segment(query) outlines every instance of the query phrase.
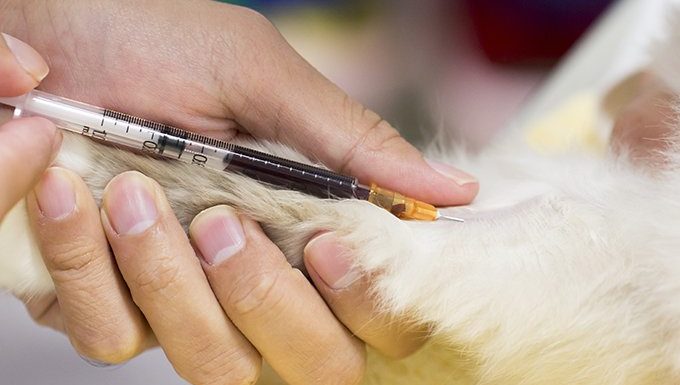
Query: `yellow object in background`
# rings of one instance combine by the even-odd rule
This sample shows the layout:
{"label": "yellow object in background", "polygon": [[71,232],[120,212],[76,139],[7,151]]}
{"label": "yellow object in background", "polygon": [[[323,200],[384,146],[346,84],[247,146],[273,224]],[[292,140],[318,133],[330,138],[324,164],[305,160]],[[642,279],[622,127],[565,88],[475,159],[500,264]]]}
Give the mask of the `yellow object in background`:
{"label": "yellow object in background", "polygon": [[603,135],[600,129],[601,120],[600,107],[600,97],[592,92],[582,92],[571,97],[559,107],[531,124],[525,130],[525,137],[527,142],[533,149],[545,153],[560,154],[576,148],[583,149],[599,154],[604,154],[607,147],[606,135]]}

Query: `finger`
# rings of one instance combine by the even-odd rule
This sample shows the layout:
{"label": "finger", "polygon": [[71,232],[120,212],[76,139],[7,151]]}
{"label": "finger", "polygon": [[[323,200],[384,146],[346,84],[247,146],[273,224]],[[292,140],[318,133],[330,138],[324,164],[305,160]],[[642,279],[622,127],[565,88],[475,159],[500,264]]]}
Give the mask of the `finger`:
{"label": "finger", "polygon": [[[246,75],[237,77],[237,92],[223,96],[238,122],[257,137],[281,141],[320,161],[333,170],[358,177],[363,183],[375,183],[432,204],[449,205],[469,203],[477,193],[478,183],[474,177],[451,166],[435,162],[427,162],[418,151],[404,139],[386,121],[351,98],[317,71],[292,49],[271,24],[263,17],[252,14],[248,21],[249,31],[259,39],[243,39],[249,43],[242,48],[240,63],[248,64],[237,73]],[[234,82],[231,67],[224,75],[223,82]],[[234,88],[232,83],[221,89]]]}
{"label": "finger", "polygon": [[56,130],[55,125],[43,118],[25,118],[8,122],[0,127],[0,179],[0,220],[19,199],[25,196],[44,170],[51,162],[61,143],[61,133]]}
{"label": "finger", "polygon": [[305,266],[317,289],[338,318],[357,336],[383,354],[395,358],[403,358],[414,352],[425,343],[428,337],[428,327],[414,323],[410,317],[404,316],[388,315],[380,312],[376,299],[370,295],[369,278],[352,269],[351,262],[351,250],[347,247],[332,233],[324,233],[311,240],[305,249]]}
{"label": "finger", "polygon": [[24,303],[28,312],[31,317],[37,324],[51,328],[62,333],[66,334],[66,331],[61,314],[60,306],[55,293],[54,292],[49,294],[38,296],[33,296],[20,298]]}
{"label": "finger", "polygon": [[353,336],[337,320],[300,271],[291,267],[281,252],[265,235],[257,223],[245,217],[238,217],[229,207],[219,206],[203,212],[196,217],[190,227],[191,238],[200,252],[206,274],[217,297],[230,318],[239,329],[257,348],[265,359],[288,384],[357,384],[363,376],[365,353],[363,344]]}
{"label": "finger", "polygon": [[261,359],[258,353],[238,330],[227,318],[215,297],[184,231],[172,212],[158,184],[136,172],[127,172],[113,179],[106,188],[103,199],[102,222],[120,269],[135,302],[142,311],[169,359],[180,375],[192,383],[203,384],[231,384],[254,383],[259,375]]}
{"label": "finger", "polygon": [[55,286],[64,327],[74,347],[81,355],[101,362],[118,363],[126,361],[148,348],[153,342],[153,337],[141,313],[134,304],[110,253],[108,243],[101,226],[98,206],[83,181],[75,174],[65,169],[51,168],[45,172],[33,193],[27,197],[27,208],[32,227],[36,235],[41,253]]}
{"label": "finger", "polygon": [[27,44],[9,35],[2,33],[0,40],[0,96],[17,96],[28,92],[47,76],[49,69],[46,63],[39,53]]}

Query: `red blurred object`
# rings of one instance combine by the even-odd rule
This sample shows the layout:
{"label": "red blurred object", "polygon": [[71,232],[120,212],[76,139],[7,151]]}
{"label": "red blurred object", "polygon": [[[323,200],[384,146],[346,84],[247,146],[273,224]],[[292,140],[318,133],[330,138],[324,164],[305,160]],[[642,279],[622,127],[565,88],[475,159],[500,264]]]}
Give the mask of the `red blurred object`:
{"label": "red blurred object", "polygon": [[510,64],[551,63],[560,58],[578,39],[613,0],[466,0],[468,10],[480,45],[487,57],[493,62]]}

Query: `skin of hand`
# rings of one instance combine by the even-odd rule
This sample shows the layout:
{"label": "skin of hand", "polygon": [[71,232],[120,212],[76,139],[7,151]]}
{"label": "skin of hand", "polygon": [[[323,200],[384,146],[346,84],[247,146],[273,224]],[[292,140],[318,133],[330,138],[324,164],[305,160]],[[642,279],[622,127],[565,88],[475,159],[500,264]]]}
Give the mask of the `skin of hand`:
{"label": "skin of hand", "polygon": [[[315,287],[287,263],[280,251],[263,234],[257,224],[225,207],[212,208],[197,217],[191,227],[193,249],[170,210],[158,185],[140,174],[126,173],[112,180],[107,188],[101,213],[81,179],[65,169],[50,168],[27,199],[32,224],[56,289],[56,296],[30,300],[26,305],[36,321],[65,332],[80,355],[106,363],[120,363],[159,343],[179,374],[194,384],[250,384],[258,377],[262,356],[290,384],[357,384],[362,377],[366,343],[391,356],[404,357],[418,348],[425,340],[426,330],[413,327],[409,319],[378,315],[374,299],[367,296],[370,278],[350,269],[347,253],[332,232],[318,235],[305,249],[305,262]],[[75,0],[49,1],[0,1],[0,28],[27,42],[43,55],[53,71],[40,87],[56,94],[170,124],[224,140],[243,134],[283,142],[334,169],[438,205],[467,204],[475,195],[479,186],[474,178],[450,166],[427,161],[379,116],[357,103],[306,63],[263,16],[244,8],[207,1],[168,2],[159,0],[82,2]]]}

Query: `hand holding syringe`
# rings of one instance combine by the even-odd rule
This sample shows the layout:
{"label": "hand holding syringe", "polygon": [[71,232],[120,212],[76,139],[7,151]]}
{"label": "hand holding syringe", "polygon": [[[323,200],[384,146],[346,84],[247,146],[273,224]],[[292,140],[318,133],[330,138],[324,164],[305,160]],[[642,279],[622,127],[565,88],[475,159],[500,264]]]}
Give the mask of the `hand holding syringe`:
{"label": "hand holding syringe", "polygon": [[[143,236],[123,237],[107,232],[110,237],[102,238],[102,216],[114,221],[139,217],[136,205],[111,205],[117,194],[148,178],[126,172],[116,177],[102,195],[102,206],[96,206],[84,182],[67,170],[52,167],[42,179],[33,174],[29,180],[40,180],[36,193],[49,199],[39,206],[75,195],[75,211],[51,221],[34,205],[30,218],[50,271],[66,274],[73,278],[56,282],[60,305],[39,307],[35,300],[27,304],[36,316],[48,314],[41,322],[64,330],[82,355],[105,362],[127,360],[154,346],[144,343],[157,340],[173,364],[189,382],[229,381],[221,375],[258,374],[262,355],[286,383],[351,382],[361,374],[364,341],[388,355],[423,344],[421,334],[413,333],[411,317],[380,318],[368,289],[375,278],[362,276],[340,292],[321,291],[335,281],[328,268],[339,265],[337,255],[319,247],[333,243],[329,233],[311,241],[304,258],[319,274],[312,277],[317,290],[300,275],[282,274],[268,293],[280,299],[276,312],[264,308],[257,318],[244,321],[238,314],[222,314],[229,304],[215,287],[249,293],[261,280],[239,278],[263,277],[288,263],[277,248],[249,218],[240,215],[233,223],[248,240],[239,255],[220,265],[195,269],[199,261],[174,214],[164,210]],[[438,205],[462,205],[472,200],[479,186],[471,176],[440,164],[429,164],[381,118],[357,102],[304,61],[264,17],[244,8],[216,2],[171,2],[67,1],[50,3],[50,13],[32,3],[18,0],[0,14],[0,23],[31,42],[54,66],[44,89],[104,106],[168,120],[199,134],[210,132],[230,139],[239,126],[257,140],[277,140],[328,166]],[[133,278],[143,271],[179,271],[183,290],[170,297],[159,277],[150,274],[145,288],[160,287],[155,292],[144,291]],[[29,148],[21,148],[16,175],[28,174],[43,155],[49,161],[48,151],[41,150],[29,163],[25,161]],[[204,228],[192,237],[201,249],[200,235],[223,241],[230,238],[226,228]],[[84,267],[95,275],[72,269],[59,272],[59,261],[83,261],[91,261]],[[167,204],[163,190],[152,190],[150,206],[162,210]],[[59,177],[71,176],[72,195],[60,194],[53,181],[69,181]],[[27,126],[19,136],[39,139],[36,128]],[[226,218],[221,208],[209,209],[212,218]],[[330,364],[318,358],[331,353],[335,358]],[[353,259],[363,257],[355,253],[344,256]],[[212,256],[201,248],[204,258]]]}
{"label": "hand holding syringe", "polygon": [[356,179],[331,172],[327,170],[292,161],[189,132],[167,125],[59,97],[42,91],[34,90],[26,95],[12,98],[0,98],[0,103],[15,106],[15,117],[38,116],[50,119],[60,128],[104,142],[212,169],[235,171],[267,183],[308,193],[323,198],[355,198],[369,201],[403,219],[434,220],[441,218],[462,222],[461,219],[441,215],[433,206],[374,185],[369,188],[361,186]]}

